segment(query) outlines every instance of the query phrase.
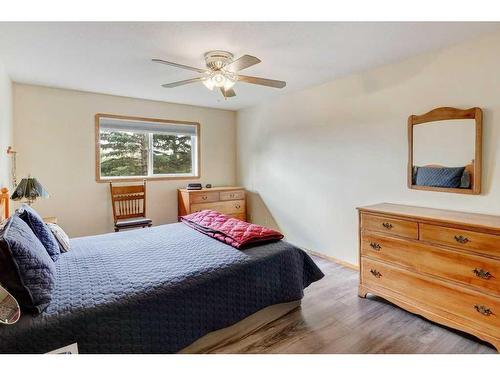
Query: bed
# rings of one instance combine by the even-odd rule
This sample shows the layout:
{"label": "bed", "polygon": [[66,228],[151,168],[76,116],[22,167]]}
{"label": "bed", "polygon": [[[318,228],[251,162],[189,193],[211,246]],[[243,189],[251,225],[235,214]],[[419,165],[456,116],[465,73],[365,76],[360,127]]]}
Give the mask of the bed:
{"label": "bed", "polygon": [[1,189],[0,187],[0,221],[1,221],[10,216],[9,197],[9,191],[6,187],[2,187]]}
{"label": "bed", "polygon": [[50,305],[39,315],[24,314],[18,322],[11,326],[0,326],[0,353],[43,353],[77,342],[80,353],[155,353],[206,352],[221,342],[238,338],[237,333],[261,326],[298,306],[305,287],[324,276],[306,252],[284,241],[278,241],[241,251],[200,233],[180,222],[146,229],[71,239],[71,252],[63,254],[56,263],[57,274],[56,285]]}

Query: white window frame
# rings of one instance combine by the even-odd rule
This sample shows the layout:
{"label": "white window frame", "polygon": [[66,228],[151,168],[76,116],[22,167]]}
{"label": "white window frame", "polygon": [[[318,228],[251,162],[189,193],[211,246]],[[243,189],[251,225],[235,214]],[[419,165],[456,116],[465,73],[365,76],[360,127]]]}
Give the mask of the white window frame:
{"label": "white window frame", "polygon": [[[116,181],[127,181],[160,180],[165,179],[172,180],[195,179],[200,179],[201,160],[200,154],[200,123],[194,122],[162,119],[138,117],[117,115],[98,113],[95,116],[95,153],[96,181],[102,183]],[[192,168],[192,173],[186,174],[176,173],[178,174],[153,174],[153,132],[148,132],[148,176],[101,176],[101,154],[100,141],[101,119],[113,119],[142,122],[161,123],[168,125],[174,125],[195,127],[195,135],[191,135]]]}

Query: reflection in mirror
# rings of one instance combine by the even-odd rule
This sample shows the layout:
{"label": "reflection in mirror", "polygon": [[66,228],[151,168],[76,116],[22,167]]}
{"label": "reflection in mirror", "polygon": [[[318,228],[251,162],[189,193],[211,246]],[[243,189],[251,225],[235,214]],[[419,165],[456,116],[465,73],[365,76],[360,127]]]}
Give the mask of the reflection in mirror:
{"label": "reflection in mirror", "polygon": [[10,293],[0,286],[0,324],[12,324],[16,323],[19,319],[21,314],[19,305],[15,299]]}
{"label": "reflection in mirror", "polygon": [[415,166],[422,166],[435,164],[448,167],[455,167],[464,166],[471,163],[474,158],[475,136],[475,121],[471,119],[461,119],[459,120],[450,120],[430,122],[414,128],[414,153],[413,160]]}
{"label": "reflection in mirror", "polygon": [[470,194],[479,194],[481,185],[482,123],[482,112],[480,108],[460,109],[448,107],[441,107],[421,115],[411,115],[408,120],[409,150],[408,177],[408,184],[411,189],[426,190]]}
{"label": "reflection in mirror", "polygon": [[413,144],[414,184],[418,186],[427,186],[470,189],[475,153],[475,119],[460,119],[453,120],[435,121],[416,126],[413,131]]}

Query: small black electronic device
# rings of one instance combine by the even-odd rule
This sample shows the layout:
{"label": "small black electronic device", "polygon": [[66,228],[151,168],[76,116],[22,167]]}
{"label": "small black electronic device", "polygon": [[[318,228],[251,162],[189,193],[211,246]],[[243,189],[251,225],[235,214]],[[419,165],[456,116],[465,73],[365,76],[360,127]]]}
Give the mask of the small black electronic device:
{"label": "small black electronic device", "polygon": [[202,188],[202,184],[200,183],[189,183],[187,187],[187,190],[201,190]]}
{"label": "small black electronic device", "polygon": [[208,188],[212,188],[212,185],[210,184],[206,184],[206,186],[204,187]]}

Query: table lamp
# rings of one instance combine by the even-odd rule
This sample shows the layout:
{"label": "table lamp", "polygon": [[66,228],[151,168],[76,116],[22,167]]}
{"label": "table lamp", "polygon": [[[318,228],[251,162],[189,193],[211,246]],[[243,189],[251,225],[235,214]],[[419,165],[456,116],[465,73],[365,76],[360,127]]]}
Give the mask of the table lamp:
{"label": "table lamp", "polygon": [[41,198],[48,198],[49,194],[38,181],[35,177],[28,176],[28,178],[23,178],[11,196],[11,199],[16,201],[25,199],[27,204],[31,206],[36,199]]}

